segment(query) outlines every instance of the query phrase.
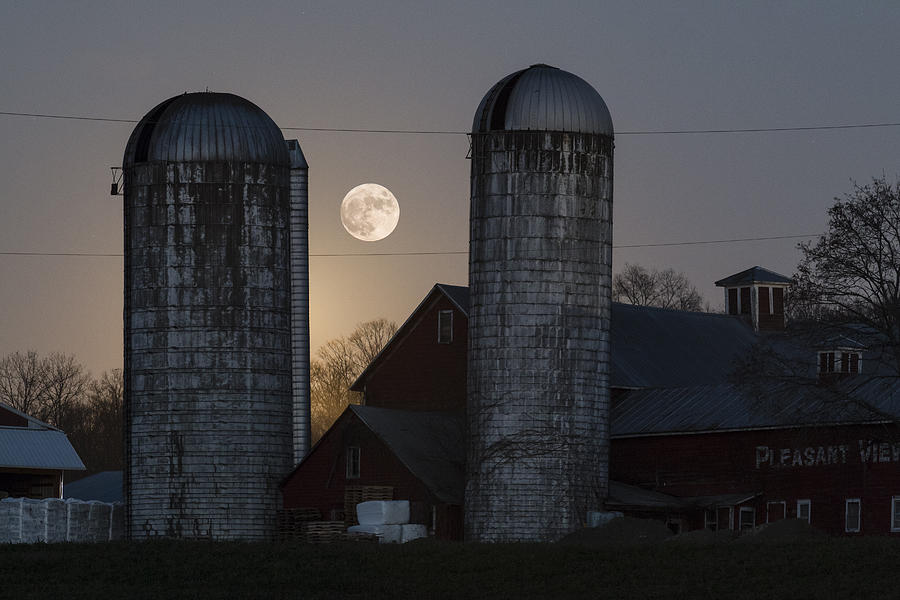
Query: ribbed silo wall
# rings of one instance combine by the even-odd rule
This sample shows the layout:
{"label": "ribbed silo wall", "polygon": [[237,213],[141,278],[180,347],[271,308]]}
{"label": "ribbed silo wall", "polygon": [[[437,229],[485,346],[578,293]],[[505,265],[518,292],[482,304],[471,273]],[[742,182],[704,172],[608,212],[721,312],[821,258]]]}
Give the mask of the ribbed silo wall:
{"label": "ribbed silo wall", "polygon": [[301,462],[308,452],[311,444],[310,375],[309,287],[308,200],[308,165],[297,140],[287,140],[291,162],[290,177],[291,298],[292,322],[292,385],[293,407],[293,464]]}
{"label": "ribbed silo wall", "polygon": [[276,510],[280,507],[279,482],[291,466],[292,437],[289,171],[285,166],[232,162],[155,162],[125,167],[125,200],[126,491],[128,535],[134,539],[158,536],[223,539],[264,539],[274,534]]}
{"label": "ribbed silo wall", "polygon": [[601,510],[608,488],[609,327],[611,292],[612,137],[593,134],[500,131],[473,135],[470,235],[470,279],[467,479],[464,514],[466,538],[475,541],[555,540],[584,525],[589,510]]}

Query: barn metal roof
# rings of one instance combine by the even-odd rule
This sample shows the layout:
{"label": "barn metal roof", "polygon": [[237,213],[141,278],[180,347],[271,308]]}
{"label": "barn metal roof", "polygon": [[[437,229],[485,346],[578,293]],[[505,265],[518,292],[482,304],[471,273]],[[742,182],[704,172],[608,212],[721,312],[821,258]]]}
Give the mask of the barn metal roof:
{"label": "barn metal roof", "polygon": [[537,64],[506,76],[491,88],[481,101],[474,118],[472,132],[479,133],[502,130],[511,131],[558,131],[578,133],[590,133],[613,136],[613,126],[610,113],[603,99],[592,86],[576,75],[545,64]]}
{"label": "barn metal roof", "polygon": [[611,383],[612,387],[635,388],[706,384],[726,381],[737,362],[757,341],[757,337],[749,326],[739,318],[717,314],[689,312],[613,303],[611,314]]}
{"label": "barn metal roof", "polygon": [[813,380],[765,381],[637,390],[631,391],[611,407],[611,433],[612,437],[794,427],[800,426],[884,422],[900,417],[900,377],[869,377],[858,376],[842,380],[836,386],[820,385]]}
{"label": "barn metal roof", "polygon": [[450,413],[407,411],[354,405],[349,407],[369,429],[373,431],[391,450],[400,461],[441,501],[451,504],[462,504],[463,498],[465,467],[464,421],[461,415]]}
{"label": "barn metal roof", "polygon": [[[637,388],[717,383],[726,381],[733,371],[736,363],[759,339],[750,327],[738,317],[718,314],[689,312],[616,303],[611,304],[611,386],[621,388]],[[468,317],[469,287],[436,284],[381,352],[363,372],[350,388],[359,391],[382,355],[386,355],[391,345],[403,337],[407,328],[416,321],[419,311],[429,304],[437,291],[443,293]]]}
{"label": "barn metal roof", "polygon": [[286,143],[279,128],[265,112],[250,101],[230,93],[198,92],[179,95],[164,101],[147,113],[134,129],[126,146],[123,164],[126,168],[136,163],[157,162],[240,162],[290,166],[290,159]]}
{"label": "barn metal roof", "polygon": [[64,433],[58,430],[28,427],[0,427],[0,468],[46,469],[51,470],[85,470],[84,465]]}
{"label": "barn metal roof", "polygon": [[715,282],[715,285],[723,287],[745,285],[749,285],[753,283],[764,283],[791,284],[794,282],[788,277],[758,266],[755,266]]}

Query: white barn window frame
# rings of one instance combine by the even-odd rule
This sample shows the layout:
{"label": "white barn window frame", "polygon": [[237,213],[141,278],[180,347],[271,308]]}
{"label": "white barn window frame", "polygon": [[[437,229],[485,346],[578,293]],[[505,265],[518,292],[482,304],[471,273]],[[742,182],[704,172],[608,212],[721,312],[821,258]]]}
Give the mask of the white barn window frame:
{"label": "white barn window frame", "polygon": [[356,479],[360,478],[360,472],[361,456],[360,447],[356,446],[348,446],[346,450],[346,479]]}
{"label": "white barn window frame", "polygon": [[850,498],[845,500],[845,532],[850,533],[856,533],[861,531],[861,500],[858,498]]}
{"label": "white barn window frame", "polygon": [[891,504],[891,532],[900,532],[900,495],[896,495],[892,497]]}
{"label": "white barn window frame", "polygon": [[801,520],[805,520],[807,523],[811,523],[811,501],[808,499],[801,499],[797,500],[796,517]]}
{"label": "white barn window frame", "polygon": [[756,525],[756,511],[754,507],[741,507],[739,513],[738,530],[741,532],[754,529]]}
{"label": "white barn window frame", "polygon": [[453,310],[440,310],[438,313],[438,344],[450,344],[453,340]]}

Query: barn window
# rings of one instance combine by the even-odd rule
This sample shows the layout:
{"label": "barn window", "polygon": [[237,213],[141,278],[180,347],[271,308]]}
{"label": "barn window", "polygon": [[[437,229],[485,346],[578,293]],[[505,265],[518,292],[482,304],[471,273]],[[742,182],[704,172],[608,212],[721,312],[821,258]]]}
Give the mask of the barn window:
{"label": "barn window", "polygon": [[770,288],[765,286],[759,286],[758,291],[759,315],[766,315],[771,314],[770,303]]}
{"label": "barn window", "polygon": [[896,532],[900,531],[900,496],[893,496],[891,503],[891,531]]}
{"label": "barn window", "polygon": [[770,523],[786,518],[786,501],[768,501],[766,508],[766,522]]}
{"label": "barn window", "polygon": [[749,315],[751,311],[751,289],[748,287],[744,287],[740,289],[740,314],[744,314]]}
{"label": "barn window", "polygon": [[718,528],[717,511],[714,509],[707,509],[705,512],[705,521],[704,525],[706,530],[707,529],[715,532]]}
{"label": "barn window", "polygon": [[861,529],[861,503],[860,499],[846,499],[845,518],[845,532],[859,532]]}
{"label": "barn window", "polygon": [[808,523],[810,522],[811,512],[811,501],[807,499],[797,500],[797,519],[804,520]]}
{"label": "barn window", "polygon": [[832,351],[818,352],[818,370],[819,374],[842,373],[851,375],[858,374],[861,370],[861,356],[860,352]]}
{"label": "barn window", "polygon": [[346,458],[347,456],[346,471],[346,478],[351,479],[360,478],[360,447],[347,447]]}
{"label": "barn window", "polygon": [[755,508],[751,507],[741,507],[739,514],[739,529],[741,532],[755,528]]}
{"label": "barn window", "polygon": [[738,292],[737,288],[728,288],[728,315],[735,315],[739,314],[738,297]]}
{"label": "barn window", "polygon": [[438,343],[445,344],[451,343],[453,338],[453,310],[441,310],[438,314]]}
{"label": "barn window", "polygon": [[859,373],[860,367],[860,357],[859,353],[849,352],[842,352],[841,368],[842,372],[853,374]]}

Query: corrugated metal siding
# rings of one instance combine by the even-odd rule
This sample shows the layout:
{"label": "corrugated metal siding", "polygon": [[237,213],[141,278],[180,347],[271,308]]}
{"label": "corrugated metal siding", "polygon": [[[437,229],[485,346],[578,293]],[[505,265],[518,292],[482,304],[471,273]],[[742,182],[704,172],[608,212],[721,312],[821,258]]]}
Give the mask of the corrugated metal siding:
{"label": "corrugated metal siding", "polygon": [[184,94],[166,100],[148,113],[136,127],[127,144],[124,159],[125,166],[143,162],[230,162],[261,163],[280,166],[289,166],[289,157],[281,131],[271,118],[256,105],[236,95],[225,93],[201,92]]}
{"label": "corrugated metal siding", "polygon": [[56,430],[45,430],[41,429],[0,427],[0,467],[9,468],[80,470],[86,468],[64,433]]}
{"label": "corrugated metal siding", "polygon": [[603,99],[592,86],[577,76],[562,70],[545,65],[534,65],[526,69],[509,75],[492,87],[482,100],[476,112],[473,123],[473,132],[484,132],[500,129],[510,131],[528,130],[537,131],[562,131],[576,133],[591,133],[613,136],[613,125],[609,111]]}

